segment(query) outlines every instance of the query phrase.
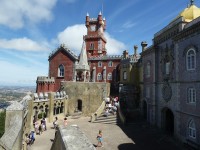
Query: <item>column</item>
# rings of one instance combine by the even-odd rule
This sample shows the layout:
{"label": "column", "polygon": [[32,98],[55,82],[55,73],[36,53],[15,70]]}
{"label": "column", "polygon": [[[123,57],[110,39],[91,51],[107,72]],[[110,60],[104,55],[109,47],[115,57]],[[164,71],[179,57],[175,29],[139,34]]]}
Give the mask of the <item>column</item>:
{"label": "column", "polygon": [[52,92],[48,94],[49,102],[49,116],[48,114],[49,118],[48,116],[49,122],[53,122],[53,118],[54,104],[54,93]]}

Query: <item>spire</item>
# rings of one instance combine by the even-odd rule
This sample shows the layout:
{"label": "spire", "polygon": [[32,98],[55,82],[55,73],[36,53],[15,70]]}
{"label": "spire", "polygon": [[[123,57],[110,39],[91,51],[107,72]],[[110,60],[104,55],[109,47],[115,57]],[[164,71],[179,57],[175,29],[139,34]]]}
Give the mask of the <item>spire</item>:
{"label": "spire", "polygon": [[88,62],[86,52],[86,45],[84,40],[83,42],[81,52],[79,61],[79,65],[86,65],[84,66],[88,65]]}
{"label": "spire", "polygon": [[191,5],[194,5],[194,0],[190,0]]}
{"label": "spire", "polygon": [[102,15],[101,11],[100,10],[99,15]]}
{"label": "spire", "polygon": [[89,13],[87,12],[86,16],[89,16]]}

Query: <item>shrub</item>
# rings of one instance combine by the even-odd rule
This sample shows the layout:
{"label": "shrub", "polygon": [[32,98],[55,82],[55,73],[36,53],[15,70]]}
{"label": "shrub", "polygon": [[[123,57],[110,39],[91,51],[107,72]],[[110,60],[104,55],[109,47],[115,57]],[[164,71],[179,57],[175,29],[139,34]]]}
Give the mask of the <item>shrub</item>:
{"label": "shrub", "polygon": [[4,111],[0,112],[0,139],[2,137],[5,131],[5,123],[6,113],[7,112]]}

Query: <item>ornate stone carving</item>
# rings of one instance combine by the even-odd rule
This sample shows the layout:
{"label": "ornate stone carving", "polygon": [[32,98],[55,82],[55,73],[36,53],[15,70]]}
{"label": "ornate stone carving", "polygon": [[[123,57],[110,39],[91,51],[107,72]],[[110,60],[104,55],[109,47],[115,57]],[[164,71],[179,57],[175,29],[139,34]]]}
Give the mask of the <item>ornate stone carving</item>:
{"label": "ornate stone carving", "polygon": [[163,99],[167,102],[171,99],[172,95],[172,91],[171,87],[168,82],[165,82],[162,88],[162,95]]}

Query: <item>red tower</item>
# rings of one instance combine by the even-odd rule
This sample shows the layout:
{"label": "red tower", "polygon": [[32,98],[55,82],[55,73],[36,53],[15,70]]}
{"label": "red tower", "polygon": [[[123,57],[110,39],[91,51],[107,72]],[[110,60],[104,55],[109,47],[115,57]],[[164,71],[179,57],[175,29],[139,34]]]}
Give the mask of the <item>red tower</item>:
{"label": "red tower", "polygon": [[87,28],[87,35],[84,36],[84,37],[86,44],[86,49],[88,58],[92,57],[93,56],[102,56],[106,55],[107,52],[105,46],[107,41],[106,40],[104,36],[104,32],[106,28],[106,22],[105,17],[103,20],[102,16],[101,12],[100,12],[97,18],[90,18],[88,13],[86,16],[86,20],[85,24]]}

